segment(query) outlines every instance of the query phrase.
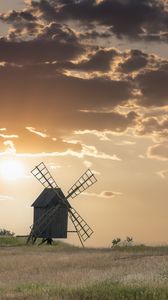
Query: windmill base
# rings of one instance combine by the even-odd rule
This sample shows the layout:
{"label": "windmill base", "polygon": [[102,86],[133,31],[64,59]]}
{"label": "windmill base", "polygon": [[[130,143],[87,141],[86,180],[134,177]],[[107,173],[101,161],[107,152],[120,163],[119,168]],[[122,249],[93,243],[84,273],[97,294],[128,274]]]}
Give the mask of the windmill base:
{"label": "windmill base", "polygon": [[[37,239],[37,237],[31,234],[30,234],[27,239],[26,244],[30,244],[31,243],[32,245],[35,244],[35,243]],[[52,245],[53,243],[53,239],[51,238],[42,238],[42,241],[38,244],[39,246],[45,243],[48,245]],[[67,231],[67,233],[76,233],[78,236],[81,244],[84,249],[84,244],[78,231],[72,230],[74,231]]]}

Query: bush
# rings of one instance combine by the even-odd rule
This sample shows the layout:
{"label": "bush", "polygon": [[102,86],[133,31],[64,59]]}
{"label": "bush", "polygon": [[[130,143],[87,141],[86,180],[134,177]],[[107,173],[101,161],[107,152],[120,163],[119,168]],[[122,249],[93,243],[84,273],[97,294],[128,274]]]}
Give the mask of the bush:
{"label": "bush", "polygon": [[115,238],[117,239],[113,239],[112,242],[112,247],[119,246],[119,245],[121,241],[121,239],[119,238]]}
{"label": "bush", "polygon": [[15,234],[9,230],[4,229],[0,229],[0,236],[14,236]]}
{"label": "bush", "polygon": [[131,246],[133,243],[133,238],[128,236],[127,236],[125,240],[123,241],[122,242],[121,238],[117,238],[112,240],[112,246],[111,247],[113,248],[117,246],[123,246],[121,247],[127,246]]}

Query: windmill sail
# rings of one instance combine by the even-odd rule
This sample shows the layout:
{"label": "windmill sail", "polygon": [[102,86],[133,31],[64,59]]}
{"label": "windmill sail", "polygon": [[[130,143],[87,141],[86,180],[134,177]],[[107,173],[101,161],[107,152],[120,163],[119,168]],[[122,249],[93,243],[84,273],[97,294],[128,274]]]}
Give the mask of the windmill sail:
{"label": "windmill sail", "polygon": [[69,209],[69,216],[76,230],[80,236],[83,241],[85,241],[93,234],[93,230],[90,227],[86,222],[79,214],[74,208],[70,208],[72,209]]}
{"label": "windmill sail", "polygon": [[58,188],[58,185],[57,184],[51,175],[49,171],[43,162],[42,161],[39,165],[34,168],[31,172],[42,185],[46,188]]}
{"label": "windmill sail", "polygon": [[96,177],[95,176],[89,168],[75,183],[68,191],[68,194],[66,198],[68,199],[69,197],[74,198],[77,196],[92,185],[97,181]]}

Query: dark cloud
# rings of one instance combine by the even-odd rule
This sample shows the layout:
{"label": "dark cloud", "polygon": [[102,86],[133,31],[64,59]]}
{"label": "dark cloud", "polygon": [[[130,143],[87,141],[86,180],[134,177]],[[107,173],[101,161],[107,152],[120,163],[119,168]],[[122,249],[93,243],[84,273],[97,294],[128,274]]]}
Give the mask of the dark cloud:
{"label": "dark cloud", "polygon": [[7,13],[1,13],[0,16],[0,20],[11,25],[10,31],[9,32],[8,39],[13,40],[23,38],[25,37],[27,39],[28,37],[35,36],[39,31],[42,27],[42,24],[38,22],[37,17],[33,15],[30,11],[25,9],[25,10],[19,12],[14,10]]}
{"label": "dark cloud", "polygon": [[[105,0],[98,2],[95,0],[66,1],[60,0],[41,0],[39,1],[31,1],[23,11],[19,12],[14,11],[7,14],[1,14],[1,18],[3,21],[16,23],[16,21],[24,22],[27,21],[31,22],[36,19],[50,23],[51,22],[59,22],[78,21],[83,28],[83,32],[81,34],[84,38],[89,37],[88,30],[84,30],[84,28],[95,27],[92,31],[91,38],[97,38],[97,35],[95,23],[104,26],[119,38],[126,37],[132,39],[145,39],[148,41],[152,41],[161,40],[166,41],[167,39],[168,13],[166,5],[163,1],[153,0],[128,0],[124,1],[118,0]],[[103,37],[109,37],[109,33],[103,34],[102,32]]]}
{"label": "dark cloud", "polygon": [[81,61],[77,63],[67,62],[61,65],[60,63],[60,67],[70,70],[77,70],[89,72],[93,71],[97,71],[108,72],[111,68],[111,64],[112,62],[118,54],[117,50],[115,49],[108,50],[104,49],[100,49],[95,53],[91,55],[90,56],[89,58]]}
{"label": "dark cloud", "polygon": [[[41,17],[44,17],[47,21],[51,21],[56,20],[56,8],[59,1],[56,0],[52,2],[52,1],[41,0],[39,1],[31,1],[31,7],[28,9],[31,9],[32,13],[35,9],[35,11],[39,11],[41,13]],[[51,2],[52,4],[50,4]]]}
{"label": "dark cloud", "polygon": [[[47,2],[48,1],[41,0],[39,3],[34,1],[31,3],[34,8],[39,10],[44,18],[51,21],[58,19],[63,21],[68,20],[74,20],[85,23],[90,23],[97,22],[102,25],[106,26],[110,26],[112,31],[118,38],[122,38],[124,36],[135,39],[154,35],[160,38],[160,31],[167,32],[168,17],[168,13],[166,9],[166,4],[163,3],[156,0],[129,0],[125,1],[117,0],[105,0],[98,3],[94,0],[70,1],[56,1],[51,0]],[[60,6],[57,6],[59,2]]]}
{"label": "dark cloud", "polygon": [[72,107],[77,107],[81,109],[86,109],[111,108],[116,106],[119,104],[126,103],[131,96],[131,91],[132,87],[130,82],[121,80],[112,80],[108,78],[98,78],[84,79],[75,77],[65,76],[61,76],[54,79],[54,78],[47,83],[51,91],[55,92],[64,103],[65,99],[66,99],[72,103]]}
{"label": "dark cloud", "polygon": [[87,61],[83,61],[78,64],[79,69],[86,71],[100,71],[98,70],[105,71],[109,71],[111,68],[111,63],[113,59],[117,54],[117,52],[115,49],[109,50],[103,50],[103,49],[98,51]]}
{"label": "dark cloud", "polygon": [[84,52],[84,48],[80,44],[73,42],[67,42],[59,39],[55,40],[38,39],[27,41],[19,41],[21,42],[13,41],[9,41],[5,39],[0,39],[0,61],[11,62],[16,64],[20,64],[44,62],[51,61],[60,60],[74,59]]}
{"label": "dark cloud", "polygon": [[[118,105],[126,103],[131,97],[131,93],[132,87],[130,82],[126,81],[117,81],[106,78],[99,78],[85,79],[56,74],[54,64],[40,64],[21,67],[6,65],[0,68],[0,72],[1,108],[1,127],[5,127],[7,117],[9,123],[24,123],[26,127],[29,122],[31,126],[37,127],[46,124],[50,127],[60,128],[64,128],[68,130],[83,129],[113,129],[119,131],[123,131],[133,123],[136,117],[136,113],[124,114],[120,114],[116,112],[112,112],[112,109]],[[103,112],[109,110],[109,113]]]}
{"label": "dark cloud", "polygon": [[[27,8],[20,12],[14,11],[5,14],[1,14],[1,18],[4,22],[12,24],[8,36],[0,39],[0,90],[1,96],[0,127],[12,127],[18,130],[19,125],[38,127],[46,126],[58,140],[54,141],[50,138],[41,139],[37,136],[39,148],[51,150],[55,147],[59,149],[76,149],[81,145],[66,145],[60,137],[76,130],[110,130],[120,133],[137,125],[139,119],[137,133],[143,135],[148,134],[161,136],[162,133],[167,134],[167,121],[151,117],[138,119],[138,114],[128,107],[130,99],[142,107],[155,107],[168,105],[168,63],[154,56],[145,53],[137,49],[122,52],[114,48],[99,47],[98,38],[109,37],[109,29],[119,37],[141,38],[145,29],[147,34],[153,34],[157,35],[159,31],[164,29],[167,21],[167,13],[164,7],[160,2],[152,0],[126,0],[102,1],[98,4],[95,0],[71,1],[31,1]],[[29,133],[22,134],[25,138],[26,149],[33,136]],[[123,105],[127,106],[123,113],[119,112],[116,108]],[[19,150],[23,140],[15,140]],[[31,149],[36,149],[36,141]],[[99,24],[95,30],[95,21]],[[79,32],[77,26],[80,22]],[[73,21],[78,21],[75,26]]]}
{"label": "dark cloud", "polygon": [[[132,111],[126,114],[122,114],[115,112],[104,113],[102,112],[82,112],[77,114],[79,115],[76,115],[76,119],[73,122],[71,119],[71,126],[73,126],[74,130],[78,129],[79,130],[98,130],[100,131],[109,130],[120,133],[125,131],[130,127],[134,127],[135,123],[136,123],[137,115],[135,112]],[[80,121],[80,126],[79,124]]]}
{"label": "dark cloud", "polygon": [[105,32],[100,32],[96,30],[88,30],[90,31],[86,31],[82,33],[80,33],[79,38],[81,38],[83,40],[87,39],[88,40],[94,40],[100,38],[109,38],[113,35],[112,34],[109,30],[103,31]]}
{"label": "dark cloud", "polygon": [[155,107],[168,105],[168,83],[167,85],[168,79],[168,65],[166,61],[164,65],[163,65],[159,68],[155,70],[148,70],[141,74],[137,76],[136,80],[139,88],[140,88],[142,95],[139,100],[139,104],[141,105]]}
{"label": "dark cloud", "polygon": [[37,38],[40,40],[42,39],[47,40],[54,40],[59,41],[63,43],[69,42],[70,43],[78,43],[77,37],[74,31],[68,27],[69,26],[59,24],[54,22],[53,22],[48,25],[44,26],[43,30],[42,31],[38,36]]}
{"label": "dark cloud", "polygon": [[49,64],[31,65],[29,66],[21,67],[6,65],[0,68],[0,84],[1,92],[11,93],[5,88],[9,85],[14,88],[16,93],[20,85],[20,91],[22,91],[22,82],[25,90],[31,87],[31,92],[38,91],[39,95],[45,95],[49,94],[51,98],[56,97],[60,99],[63,107],[65,103],[72,103],[72,108],[84,109],[111,108],[117,106],[117,105],[126,103],[132,96],[132,83],[126,80],[112,80],[107,77],[98,77],[85,79],[71,76],[59,75],[55,72],[56,70],[54,64]]}
{"label": "dark cloud", "polygon": [[104,191],[100,194],[105,197],[110,198],[114,196],[115,196],[115,192],[109,191]]}
{"label": "dark cloud", "polygon": [[121,72],[128,73],[136,71],[143,68],[147,65],[148,61],[148,57],[147,54],[146,54],[141,51],[136,49],[137,50],[132,50],[130,51],[128,59],[125,60],[124,63],[120,64],[120,68]]}
{"label": "dark cloud", "polygon": [[33,21],[33,22],[37,20],[37,18],[30,13],[31,12],[25,10],[25,11],[18,12],[18,11],[13,10],[7,13],[2,13],[0,14],[0,18],[1,20],[6,22],[9,23],[13,23],[11,24],[18,22],[29,21],[29,22]]}
{"label": "dark cloud", "polygon": [[8,37],[8,41],[20,41],[24,38],[28,40],[28,39],[32,39],[42,28],[41,24],[40,24],[36,22],[25,22],[24,24],[19,22],[9,31]]}
{"label": "dark cloud", "polygon": [[[50,129],[52,136],[58,138],[65,134],[71,133],[75,130],[112,130],[118,132],[122,132],[135,125],[137,114],[133,112],[122,114],[112,111],[117,105],[121,105],[127,102],[132,96],[132,82],[121,80],[112,80],[109,78],[91,78],[85,79],[59,74],[57,68],[57,64],[50,63],[50,64],[41,63],[23,65],[22,67],[9,63],[0,67],[0,88],[1,94],[0,127],[4,127],[16,129],[17,134],[19,131],[19,124],[26,126],[31,126],[37,128],[45,127]],[[45,149],[46,144],[57,147],[57,143],[53,143],[53,141],[45,139],[43,140],[39,139],[39,145]],[[26,148],[30,145],[31,135],[24,135]],[[19,150],[21,146],[20,140],[15,142]],[[23,60],[26,58],[23,54]],[[19,136],[23,136],[22,132]]]}

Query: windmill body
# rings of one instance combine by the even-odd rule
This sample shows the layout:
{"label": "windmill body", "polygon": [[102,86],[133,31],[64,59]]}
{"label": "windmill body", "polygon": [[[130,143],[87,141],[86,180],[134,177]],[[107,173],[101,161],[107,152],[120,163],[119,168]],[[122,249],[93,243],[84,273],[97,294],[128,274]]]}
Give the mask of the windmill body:
{"label": "windmill body", "polygon": [[97,180],[92,172],[88,169],[73,185],[68,191],[67,196],[65,196],[61,189],[60,189],[44,163],[42,162],[31,171],[31,172],[35,177],[45,188],[32,205],[34,208],[34,221],[31,227],[31,231],[28,237],[27,242],[28,244],[30,241],[34,244],[37,238],[41,238],[45,241],[51,242],[53,238],[67,238],[68,226],[68,216],[74,227],[74,231],[70,231],[77,233],[79,239],[83,247],[84,247],[83,241],[84,242],[93,234],[93,230],[91,228],[76,210],[72,207],[68,201],[69,198],[74,198],[76,197],[88,188],[94,184]]}
{"label": "windmill body", "polygon": [[63,238],[67,238],[68,222],[68,212],[67,208],[63,205],[62,205],[57,209],[52,217],[51,221],[50,218],[50,210],[58,206],[59,204],[59,198],[57,194],[57,193],[63,198],[65,197],[61,189],[59,188],[55,189],[49,188],[45,188],[39,196],[34,202],[32,205],[34,209],[34,216],[33,223],[36,224],[39,219],[46,215],[48,219],[47,221],[49,225],[42,228],[42,230],[38,230],[38,227],[34,234],[36,238],[42,238],[46,239],[59,238],[59,239]]}

